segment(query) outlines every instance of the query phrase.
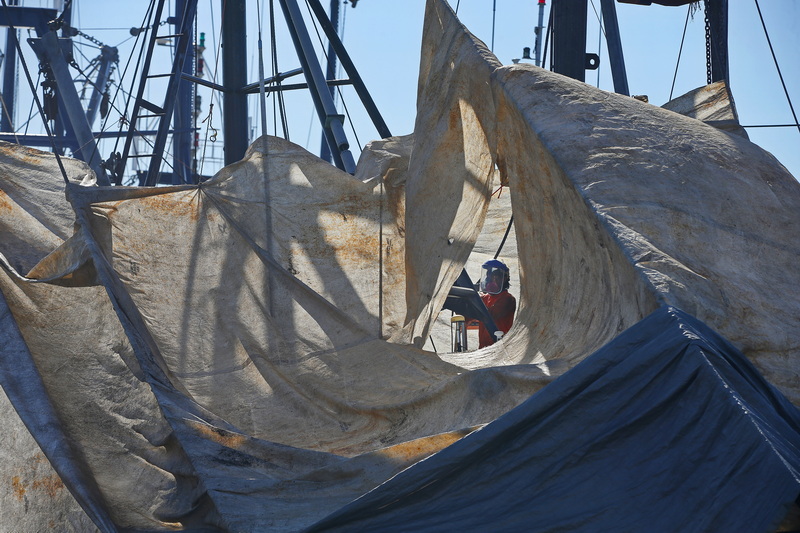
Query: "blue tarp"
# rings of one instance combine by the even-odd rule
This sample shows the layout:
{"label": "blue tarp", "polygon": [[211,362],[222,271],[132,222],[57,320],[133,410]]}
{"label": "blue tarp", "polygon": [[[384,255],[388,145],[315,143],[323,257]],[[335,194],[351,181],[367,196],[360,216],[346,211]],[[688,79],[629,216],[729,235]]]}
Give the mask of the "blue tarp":
{"label": "blue tarp", "polygon": [[627,532],[774,531],[800,492],[800,412],[768,383],[738,350],[698,320],[674,308],[662,308],[624,333],[509,413],[437,454],[405,470],[377,488],[313,526],[309,531],[512,531]]}

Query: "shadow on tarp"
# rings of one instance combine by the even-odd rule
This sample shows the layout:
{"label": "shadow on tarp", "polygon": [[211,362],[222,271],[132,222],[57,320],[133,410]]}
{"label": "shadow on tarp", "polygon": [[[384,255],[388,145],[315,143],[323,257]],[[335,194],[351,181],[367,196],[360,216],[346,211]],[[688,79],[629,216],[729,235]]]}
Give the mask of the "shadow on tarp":
{"label": "shadow on tarp", "polygon": [[428,459],[417,464],[311,527],[308,531],[560,531],[583,532],[612,531],[774,531],[800,492],[800,411],[767,382],[738,350],[700,321],[676,309],[665,307],[647,317],[509,413]]}

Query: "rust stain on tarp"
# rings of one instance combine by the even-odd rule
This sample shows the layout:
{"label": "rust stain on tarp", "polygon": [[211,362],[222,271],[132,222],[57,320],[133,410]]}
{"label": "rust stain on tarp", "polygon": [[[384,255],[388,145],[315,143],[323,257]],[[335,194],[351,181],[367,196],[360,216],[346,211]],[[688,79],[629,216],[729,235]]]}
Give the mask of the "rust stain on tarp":
{"label": "rust stain on tarp", "polygon": [[[36,478],[35,471],[36,467],[32,465],[31,477],[34,477],[33,481],[29,481],[22,476],[18,475],[11,477],[12,492],[15,498],[19,501],[23,501],[29,490],[33,490],[42,492],[51,498],[56,498],[64,488],[64,484],[58,474],[54,473]],[[41,462],[42,457],[34,457],[33,462],[37,463]]]}
{"label": "rust stain on tarp", "polygon": [[[343,220],[344,214],[340,212],[322,212],[317,220],[317,231],[327,245],[335,249],[337,256],[358,261],[376,260],[379,249],[379,241],[380,235],[378,226],[365,220],[358,215],[349,215]],[[358,240],[351,239],[354,234],[359,236]]]}
{"label": "rust stain on tarp", "polygon": [[11,212],[15,204],[11,200],[6,193],[2,190],[0,190],[0,212]]}
{"label": "rust stain on tarp", "polygon": [[195,194],[189,195],[170,193],[161,195],[149,196],[136,199],[136,202],[140,203],[146,208],[160,211],[168,213],[172,216],[181,217],[189,216],[192,221],[197,221],[199,217],[199,203]]}
{"label": "rust stain on tarp", "polygon": [[32,488],[42,491],[52,498],[55,498],[64,487],[63,482],[57,474],[54,474],[40,479],[34,480],[32,484]]}
{"label": "rust stain on tarp", "polygon": [[26,489],[24,485],[20,480],[20,476],[14,476],[11,481],[12,485],[13,494],[14,494],[18,501],[22,501],[26,493]]}
{"label": "rust stain on tarp", "polygon": [[29,164],[32,166],[38,166],[42,165],[43,159],[39,154],[44,153],[24,146],[13,144],[2,144],[0,147],[0,154]]}
{"label": "rust stain on tarp", "polygon": [[199,432],[204,437],[226,447],[236,449],[240,448],[245,444],[246,440],[244,436],[218,428],[199,423],[194,423],[190,422],[193,428]]}
{"label": "rust stain on tarp", "polygon": [[403,462],[418,461],[439,451],[447,447],[476,430],[478,427],[470,428],[439,434],[410,441],[389,447],[378,452],[387,458]]}

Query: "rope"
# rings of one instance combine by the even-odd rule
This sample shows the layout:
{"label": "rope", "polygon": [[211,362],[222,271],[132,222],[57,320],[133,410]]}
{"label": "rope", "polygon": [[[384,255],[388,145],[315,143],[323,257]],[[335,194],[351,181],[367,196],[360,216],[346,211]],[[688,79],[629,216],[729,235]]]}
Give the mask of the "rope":
{"label": "rope", "polygon": [[758,11],[759,16],[770,50],[778,74],[791,111],[797,127],[800,132],[800,122],[799,122],[788,91],[773,48],[758,1],[759,0],[755,0],[755,4]]}
{"label": "rope", "polygon": [[[14,41],[18,56],[22,65],[34,99],[40,114],[44,119],[45,115],[35,87],[26,62],[17,36],[16,29],[13,25],[9,25],[8,30],[14,36]],[[65,184],[69,184],[69,179],[57,148],[55,144],[55,139],[47,121],[43,120],[44,127],[51,144],[56,160],[63,177]],[[0,0],[5,11],[8,20],[12,20],[6,0]]]}
{"label": "rope", "polygon": [[[493,258],[493,259],[497,259],[500,254],[510,232],[510,230],[513,224],[513,214],[512,214],[500,244]],[[502,184],[489,196],[493,196],[497,194],[498,199],[504,187]]]}
{"label": "rope", "polygon": [[[607,38],[604,27],[602,18],[602,14],[598,13],[595,5],[594,0],[591,0],[591,5],[597,19],[600,31],[598,37],[598,57],[601,55],[603,38]],[[600,74],[602,69],[597,68],[597,77],[596,85],[599,89],[600,83]]]}
{"label": "rope", "polygon": [[[213,120],[213,110],[214,104],[212,100],[209,105],[209,112],[205,119],[200,123],[206,123],[207,121],[205,136],[203,146],[203,151],[201,160],[200,165],[200,170],[199,174],[202,176],[203,166],[204,166],[207,144],[210,139],[212,143],[216,142],[218,130],[211,125]],[[212,129],[214,132],[209,139],[209,129]]]}
{"label": "rope", "polygon": [[513,225],[513,213],[509,220],[509,222],[503,237],[499,246],[493,258],[493,259],[497,259],[500,254],[503,247],[506,241],[511,229]]}
{"label": "rope", "polygon": [[688,26],[689,18],[690,18],[691,8],[687,8],[687,13],[684,27],[680,46],[673,79],[669,99],[667,100],[672,100],[675,85],[679,66],[682,55],[682,51]]}

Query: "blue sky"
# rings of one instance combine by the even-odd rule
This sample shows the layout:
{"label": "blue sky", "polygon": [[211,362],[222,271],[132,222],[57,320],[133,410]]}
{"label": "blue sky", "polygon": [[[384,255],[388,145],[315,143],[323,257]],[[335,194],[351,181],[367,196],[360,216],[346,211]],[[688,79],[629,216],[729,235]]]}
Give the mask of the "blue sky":
{"label": "blue sky", "polygon": [[[425,0],[360,0],[354,9],[350,3],[343,6],[341,26],[344,42],[390,129],[396,135],[413,132],[418,65]],[[743,125],[789,124],[794,122],[759,20],[755,0],[730,0],[731,88]],[[669,97],[688,8],[617,4],[617,8],[631,93],[648,95],[651,103],[661,106]],[[521,56],[523,46],[534,46],[534,29],[538,16],[537,0],[452,0],[451,5],[458,8],[458,16],[475,35],[491,46],[501,62],[508,63]],[[147,5],[145,1],[99,0],[74,0],[76,8],[73,24],[107,44],[119,46],[122,66],[126,62],[133,41],[125,29],[140,23]],[[788,91],[800,113],[800,64],[795,55],[800,48],[800,38],[795,30],[800,20],[800,3],[793,0],[760,0],[760,5]],[[690,18],[673,94],[677,96],[706,83],[703,12]],[[796,177],[800,175],[800,131],[796,128],[749,128],[749,138],[775,155]],[[298,92],[286,96],[291,140],[318,154],[321,131],[309,98]],[[214,57],[219,40],[219,0],[199,0],[198,32],[206,33],[206,78],[211,78],[216,68],[218,82],[222,72]],[[261,15],[265,53],[269,55],[269,0],[248,1],[248,62],[251,81],[257,80],[258,11]],[[601,54],[598,84],[598,71],[587,71],[587,82],[612,91],[605,43],[598,43],[600,0],[589,0],[588,49]],[[341,92],[353,121],[356,133],[346,130],[353,146],[378,137],[352,90],[346,88]],[[277,0],[275,6],[278,16],[277,53],[281,72],[298,67],[295,52],[283,27]],[[208,142],[211,131],[202,130],[201,142],[205,147],[204,175],[219,169],[221,142]],[[201,89],[201,119],[209,117],[209,102],[217,101],[208,89]],[[250,98],[250,112],[254,116],[252,134],[259,135],[258,98]],[[221,129],[220,106],[217,102],[211,118],[201,125]],[[168,64],[169,47],[159,47],[156,64]],[[20,105],[18,124],[26,119],[28,106]],[[26,1],[23,5],[47,7],[51,3]],[[81,48],[89,59],[96,53],[84,44]],[[20,77],[20,92],[25,91],[26,82]],[[101,149],[105,157],[112,147],[105,145]],[[265,66],[268,76],[271,72],[269,56]],[[271,118],[274,101],[267,100]],[[276,133],[270,118],[269,133]],[[312,41],[317,35],[311,26]]]}

